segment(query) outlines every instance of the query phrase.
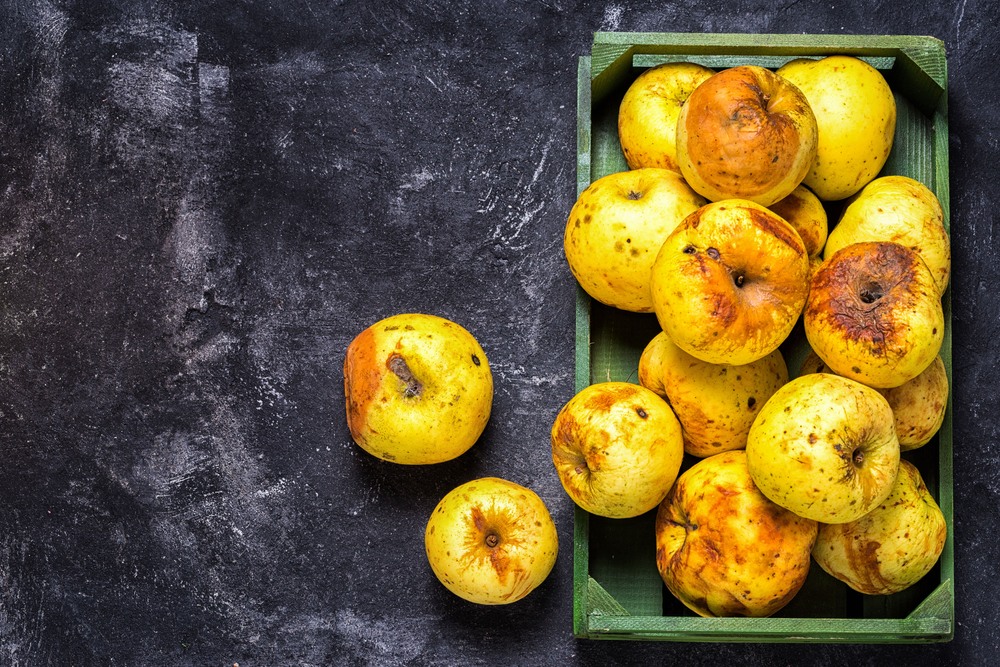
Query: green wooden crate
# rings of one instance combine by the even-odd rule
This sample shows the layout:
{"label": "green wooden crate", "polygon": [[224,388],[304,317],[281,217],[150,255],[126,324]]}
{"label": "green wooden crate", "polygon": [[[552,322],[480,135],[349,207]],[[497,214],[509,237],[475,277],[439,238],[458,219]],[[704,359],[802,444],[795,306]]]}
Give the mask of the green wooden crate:
{"label": "green wooden crate", "polygon": [[[804,587],[788,606],[771,618],[701,618],[690,612],[665,589],[655,564],[654,511],[633,519],[605,519],[576,508],[574,538],[574,635],[580,638],[717,642],[802,642],[909,643],[949,641],[955,632],[954,587],[952,408],[951,396],[942,428],[930,443],[903,456],[916,464],[947,519],[949,534],[942,556],[932,571],[911,588],[891,596],[864,596],[849,589],[813,564]],[[910,36],[870,36],[625,33],[595,33],[591,54],[578,59],[578,193],[599,177],[627,169],[617,136],[617,109],[627,87],[643,69],[667,61],[693,61],[718,69],[747,63],[776,68],[793,58],[846,54],[861,58],[881,71],[893,89],[897,104],[897,126],[893,150],[882,173],[907,175],[931,187],[941,202],[949,231],[947,68],[943,42],[934,38]],[[602,306],[578,288],[576,308],[576,390],[607,380],[637,382],[638,359],[647,342],[660,330],[655,316],[631,313]],[[800,324],[781,348],[794,378],[808,348]],[[950,288],[943,297],[946,331],[941,355],[952,380]],[[827,204],[832,223],[838,218],[840,203]],[[685,456],[684,469],[695,461]]]}

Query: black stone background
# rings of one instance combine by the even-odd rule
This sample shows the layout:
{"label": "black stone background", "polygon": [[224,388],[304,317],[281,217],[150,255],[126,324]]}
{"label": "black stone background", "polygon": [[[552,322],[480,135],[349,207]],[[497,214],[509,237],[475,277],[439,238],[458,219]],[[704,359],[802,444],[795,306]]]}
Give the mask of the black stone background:
{"label": "black stone background", "polygon": [[[997,299],[998,2],[911,3],[883,0],[515,2],[197,1],[8,0],[0,5],[0,626],[0,666],[124,665],[777,665],[996,664],[1000,485]],[[572,506],[551,465],[547,430],[573,388],[574,283],[562,254],[562,229],[575,198],[576,66],[595,30],[930,35],[944,39],[949,59],[953,280],[957,634],[950,644],[927,646],[730,645],[577,641],[571,635]],[[493,416],[479,444],[454,462],[421,468],[381,463],[352,444],[344,419],[342,361],[349,340],[379,318],[411,310],[455,319],[474,334],[487,352],[496,382]],[[461,482],[491,474],[534,488],[550,506],[561,535],[557,567],[543,586],[515,605],[485,608],[460,601],[434,579],[423,554],[422,529],[437,500]]]}

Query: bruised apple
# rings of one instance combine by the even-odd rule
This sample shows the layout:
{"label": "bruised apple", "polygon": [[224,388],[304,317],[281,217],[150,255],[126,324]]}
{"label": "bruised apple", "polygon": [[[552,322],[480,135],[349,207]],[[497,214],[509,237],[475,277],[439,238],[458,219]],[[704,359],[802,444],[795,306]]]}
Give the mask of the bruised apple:
{"label": "bruised apple", "polygon": [[929,268],[936,284],[939,295],[943,294],[949,282],[951,262],[950,240],[944,225],[943,209],[935,193],[918,181],[907,177],[892,175],[876,179],[847,201],[837,225],[830,234],[825,252],[827,258],[848,245],[859,242],[888,241],[899,243],[917,252]]}
{"label": "bruised apple", "polygon": [[747,200],[724,200],[705,205],[687,217],[665,240],[653,265],[651,276],[651,291],[654,309],[661,327],[680,348],[696,358],[715,364],[744,365],[769,355],[786,339],[802,312],[809,286],[809,257],[801,238],[787,222],[763,206]]}
{"label": "bruised apple", "polygon": [[673,409],[682,427],[685,453],[702,458],[725,451],[745,448],[749,430],[758,411],[775,391],[788,381],[788,371],[781,352],[777,350],[758,360],[742,366],[712,364],[699,360],[680,349],[664,332],[660,332],[647,345],[640,357],[638,371],[639,383],[665,398]]}
{"label": "bruised apple", "polygon": [[468,450],[479,438],[490,416],[493,394],[493,380],[485,353],[472,335],[458,324],[437,316],[422,314],[400,314],[383,319],[364,330],[348,345],[344,365],[347,420],[353,439],[360,447],[378,458],[402,464],[431,464],[451,460]]}
{"label": "bruised apple", "polygon": [[803,182],[823,200],[841,200],[854,194],[877,175],[885,164],[893,144],[896,122],[896,105],[892,91],[880,72],[862,60],[847,55],[835,55],[816,60],[804,58],[791,60],[777,70],[777,74],[790,81],[802,91],[811,106],[818,126],[818,141],[816,159]]}
{"label": "bruised apple", "polygon": [[686,216],[704,204],[705,200],[691,189],[679,174],[666,169],[649,168],[611,174],[597,180],[581,193],[569,216],[564,235],[564,250],[570,269],[584,290],[593,298],[606,305],[634,312],[652,312],[649,278],[652,265],[665,238]]}
{"label": "bruised apple", "polygon": [[827,572],[860,593],[872,595],[888,595],[904,590],[918,581],[930,571],[941,555],[947,536],[947,523],[942,511],[928,490],[916,466],[903,459],[892,491],[887,498],[870,512],[853,522],[836,525],[821,525],[813,553],[816,562]]}
{"label": "bruised apple", "polygon": [[810,258],[815,258],[821,254],[828,237],[828,216],[822,203],[814,193],[801,184],[791,193],[768,208],[788,222],[797,232],[802,239]]}
{"label": "bruised apple", "polygon": [[545,580],[555,564],[558,548],[556,527],[546,506],[538,495],[526,487],[499,478],[483,478],[463,484],[446,495],[432,512],[425,529],[425,551],[433,572],[446,588],[468,601],[490,605],[507,604],[522,599]]}
{"label": "bruised apple", "polygon": [[553,461],[564,489],[577,505],[590,513],[611,518],[627,518],[637,516],[655,508],[665,496],[676,479],[684,454],[681,427],[669,405],[654,392],[639,385],[621,382],[605,382],[588,386],[573,397],[558,413],[550,433]]}
{"label": "bruised apple", "polygon": [[899,468],[900,451],[891,408],[885,398],[874,389],[840,376],[822,373],[801,375],[780,388],[763,406],[750,430],[746,451],[750,473],[761,492],[775,503],[799,515],[825,523],[844,523],[858,519],[879,504],[891,491]]}
{"label": "bruised apple", "polygon": [[802,181],[815,161],[818,137],[816,120],[805,96],[793,83],[765,68],[756,66],[738,66],[721,71],[700,84],[691,94],[681,109],[677,124],[677,160],[682,174],[695,190],[711,201],[733,198],[747,199],[767,207],[790,194]]}
{"label": "bruised apple", "polygon": [[889,242],[854,243],[838,251],[825,261],[813,277],[803,319],[806,336],[811,346],[833,371],[873,387],[886,388],[898,386],[920,374],[934,361],[942,345],[945,325],[941,300],[931,272],[916,252],[900,244]]}
{"label": "bruised apple", "polygon": [[713,455],[698,462],[682,474],[658,510],[655,525],[657,567],[668,589],[686,606],[699,615],[709,617],[765,617],[776,613],[794,597],[806,580],[818,527],[817,523],[780,507],[760,493],[749,473],[745,452],[736,450]]}
{"label": "bruised apple", "polygon": [[676,155],[677,120],[682,106],[697,86],[716,72],[712,69],[698,64],[688,62],[664,63],[648,69],[636,78],[625,93],[619,108],[618,129],[621,148],[630,169],[654,167],[668,169],[679,172]]}

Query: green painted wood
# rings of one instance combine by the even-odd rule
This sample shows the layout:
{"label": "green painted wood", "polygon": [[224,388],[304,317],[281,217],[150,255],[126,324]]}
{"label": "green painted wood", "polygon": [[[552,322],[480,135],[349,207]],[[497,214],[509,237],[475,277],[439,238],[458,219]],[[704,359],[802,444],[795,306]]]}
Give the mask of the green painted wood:
{"label": "green painted wood", "polygon": [[588,614],[592,616],[626,616],[630,615],[628,611],[595,580],[592,578],[588,578],[588,594],[589,598],[588,609]]}
{"label": "green painted wood", "polygon": [[589,597],[589,514],[578,506],[574,506],[574,556],[573,579],[573,633],[575,637],[582,638],[587,636],[589,632],[589,614],[591,610],[591,603]]}
{"label": "green painted wood", "polygon": [[655,553],[655,509],[635,518],[626,520],[592,516],[589,520],[591,539],[589,545],[590,576],[615,598],[619,604],[634,616],[663,615],[665,588],[656,566]]}
{"label": "green painted wood", "polygon": [[954,617],[953,610],[954,594],[951,579],[946,579],[912,612],[908,615],[907,619],[927,619],[931,618],[945,620],[949,620]]}
{"label": "green painted wood", "polygon": [[718,618],[630,617],[601,616],[591,618],[591,630],[588,637],[594,639],[634,639],[703,642],[766,643],[923,643],[946,641],[952,637],[952,621],[934,618],[924,619],[800,619],[794,620],[778,618]]}
{"label": "green painted wood", "polygon": [[[589,525],[587,513],[575,505],[574,526],[573,615],[573,632],[575,637],[582,637],[587,635],[589,560]],[[591,113],[590,56],[581,56],[578,62],[578,89],[577,110],[578,116],[577,139],[577,189],[578,195],[590,184]],[[575,392],[579,392],[588,385],[590,357],[590,298],[578,284],[576,294],[575,350]]]}
{"label": "green painted wood", "polygon": [[[949,534],[940,561],[921,583],[900,594],[875,598],[858,594],[814,566],[801,592],[786,608],[770,619],[705,619],[695,616],[668,593],[656,573],[652,514],[630,520],[603,520],[576,507],[574,538],[574,635],[598,639],[741,642],[915,643],[949,641],[954,633],[954,587],[952,406],[951,397],[942,430],[927,446],[905,455],[917,465],[948,520]],[[590,58],[582,58],[578,74],[579,95],[578,192],[601,176],[627,169],[617,138],[617,107],[627,87],[642,69],[669,60],[690,59],[719,68],[741,63],[775,67],[792,58],[848,53],[867,60],[884,72],[894,88],[898,108],[897,143],[883,173],[905,174],[927,184],[940,199],[950,231],[948,167],[947,72],[943,44],[934,38],[902,36],[746,35],[639,33],[596,33]],[[647,342],[660,330],[654,316],[617,311],[592,301],[581,289],[577,296],[577,391],[594,382],[613,380],[637,382],[638,359]],[[793,378],[809,347],[799,325],[781,348]],[[950,289],[942,299],[947,324],[941,354],[952,380]],[[837,219],[842,203],[827,203],[832,223]],[[686,456],[684,469],[693,462]]]}

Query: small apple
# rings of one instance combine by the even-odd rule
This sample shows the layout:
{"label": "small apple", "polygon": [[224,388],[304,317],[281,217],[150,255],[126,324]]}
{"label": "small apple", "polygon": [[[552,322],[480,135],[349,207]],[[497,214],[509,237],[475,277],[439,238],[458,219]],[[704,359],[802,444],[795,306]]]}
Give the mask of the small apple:
{"label": "small apple", "polygon": [[799,234],[805,246],[811,260],[821,254],[828,235],[828,217],[822,202],[806,186],[800,185],[787,196],[768,207],[773,212],[777,214],[789,223]]}
{"label": "small apple", "polygon": [[564,250],[570,269],[584,290],[593,298],[606,305],[634,312],[652,312],[649,279],[652,264],[665,238],[688,214],[698,209],[706,201],[691,189],[679,174],[666,169],[649,168],[611,174],[597,180],[581,193],[569,216],[564,235]]}
{"label": "small apple", "polygon": [[765,68],[756,66],[738,66],[721,71],[699,85],[683,105],[677,123],[677,159],[682,174],[695,190],[711,201],[733,198],[747,199],[767,207],[790,194],[802,181],[815,161],[818,137],[816,120],[806,98],[798,88],[786,79]]}
{"label": "small apple", "polygon": [[689,609],[704,617],[767,617],[777,612],[793,598],[805,582],[811,563],[811,553],[818,531],[818,522],[797,515],[773,503],[759,491],[749,473],[745,452],[735,450],[717,454],[699,461],[681,475],[658,511],[655,526],[657,567],[668,589]]}
{"label": "small apple", "polygon": [[676,479],[684,454],[681,427],[669,405],[655,393],[639,385],[621,382],[604,382],[588,386],[574,396],[558,413],[550,433],[553,462],[565,491],[583,509],[593,514],[611,518],[627,518],[637,516],[655,508],[665,496]]}
{"label": "small apple", "polygon": [[490,415],[493,395],[493,380],[485,353],[472,335],[458,324],[437,316],[422,314],[400,314],[383,319],[364,330],[348,345],[344,365],[347,422],[353,438],[359,446],[378,458],[402,464],[431,464],[451,460],[468,450],[482,434]]}
{"label": "small apple", "polygon": [[763,406],[750,430],[746,451],[750,473],[761,492],[775,503],[801,516],[825,523],[843,523],[856,520],[883,501],[892,489],[899,468],[900,452],[892,411],[886,399],[874,389],[843,377],[821,373],[799,376],[782,387]]}
{"label": "small apple", "polygon": [[917,582],[931,570],[943,551],[948,531],[947,522],[940,508],[926,487],[917,467],[903,459],[892,491],[884,501],[856,521],[837,525],[821,525],[813,553],[816,562],[828,573],[861,593],[872,595],[889,595],[905,589]]}
{"label": "small apple", "polygon": [[653,265],[650,282],[654,310],[661,327],[679,347],[696,358],[715,364],[744,365],[769,355],[786,339],[800,316],[808,294],[809,258],[801,238],[787,222],[766,208],[747,200],[725,200],[705,205],[687,217],[665,240]]}
{"label": "small apple", "polygon": [[[942,358],[939,354],[931,365],[916,377],[897,387],[877,390],[886,398],[892,410],[901,451],[909,451],[926,445],[940,429],[945,416],[949,391],[948,375]],[[822,372],[834,373],[814,351],[810,350],[802,362],[799,375]]]}
{"label": "small apple", "polygon": [[759,410],[773,393],[788,381],[788,372],[781,352],[777,350],[758,360],[742,366],[720,365],[701,361],[680,349],[665,332],[660,332],[647,345],[640,356],[638,374],[640,383],[667,400],[682,426],[685,453],[702,458],[725,451],[745,448],[749,430]]}
{"label": "small apple", "polygon": [[916,377],[897,387],[879,390],[892,407],[895,418],[897,433],[902,451],[910,451],[926,445],[940,429],[945,416],[949,391],[949,382],[947,372],[942,358],[939,354],[932,363]]}
{"label": "small apple", "polygon": [[838,374],[879,389],[898,386],[922,373],[939,353],[944,337],[945,323],[941,301],[931,272],[916,252],[900,244],[889,242],[854,243],[838,251],[823,263],[812,279],[803,319],[806,336],[813,350]]}
{"label": "small apple", "polygon": [[630,169],[653,167],[669,169],[680,173],[676,157],[677,120],[683,104],[698,85],[716,72],[712,69],[698,64],[687,62],[674,62],[651,67],[639,75],[628,88],[619,107],[618,126],[619,137],[623,153]]}
{"label": "small apple", "polygon": [[455,488],[442,499],[431,514],[425,530],[425,550],[432,570],[445,587],[462,598],[475,603],[490,605],[508,604],[524,598],[547,578],[554,566],[558,550],[556,527],[542,499],[530,489],[509,481],[492,477],[472,481]]}
{"label": "small apple", "polygon": [[836,226],[830,233],[824,254],[827,259],[847,245],[860,242],[887,241],[899,243],[917,252],[928,266],[934,278],[939,296],[943,294],[949,282],[951,262],[950,239],[943,222],[943,209],[935,194],[919,181],[901,176],[884,176],[871,182],[847,202]]}
{"label": "small apple", "polygon": [[829,201],[843,199],[855,193],[878,174],[886,162],[893,144],[896,122],[896,106],[892,91],[880,72],[862,60],[851,56],[835,55],[816,60],[803,58],[792,60],[778,69],[777,73],[797,86],[807,99],[815,116],[818,129],[817,158],[803,181],[821,199]]}

